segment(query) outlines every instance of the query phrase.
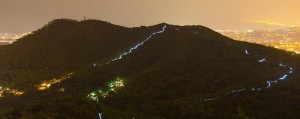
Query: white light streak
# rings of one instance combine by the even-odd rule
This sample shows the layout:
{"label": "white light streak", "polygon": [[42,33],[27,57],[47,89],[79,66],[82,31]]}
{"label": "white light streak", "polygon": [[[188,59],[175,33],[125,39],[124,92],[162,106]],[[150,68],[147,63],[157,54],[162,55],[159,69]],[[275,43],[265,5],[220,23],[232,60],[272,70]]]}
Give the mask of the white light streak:
{"label": "white light streak", "polygon": [[279,63],[279,66],[284,67],[285,67],[287,66],[281,63]]}
{"label": "white light streak", "polygon": [[238,89],[240,90],[235,90],[231,91],[231,93],[240,92],[247,90],[245,89]]}
{"label": "white light streak", "polygon": [[207,99],[202,100],[204,101],[212,101],[216,99],[217,98],[211,98]]}
{"label": "white light streak", "polygon": [[266,58],[258,60],[259,64],[260,63],[266,62]]}
{"label": "white light streak", "polygon": [[270,88],[272,83],[277,83],[279,81],[276,80],[274,81],[267,81],[267,87],[265,88]]}
{"label": "white light streak", "polygon": [[99,117],[99,119],[104,119],[102,117],[102,113],[98,113]]}
{"label": "white light streak", "polygon": [[279,78],[279,80],[285,80],[286,79],[288,75],[286,73],[285,75]]}
{"label": "white light streak", "polygon": [[250,53],[249,54],[248,50],[245,50],[245,54],[249,55]]}

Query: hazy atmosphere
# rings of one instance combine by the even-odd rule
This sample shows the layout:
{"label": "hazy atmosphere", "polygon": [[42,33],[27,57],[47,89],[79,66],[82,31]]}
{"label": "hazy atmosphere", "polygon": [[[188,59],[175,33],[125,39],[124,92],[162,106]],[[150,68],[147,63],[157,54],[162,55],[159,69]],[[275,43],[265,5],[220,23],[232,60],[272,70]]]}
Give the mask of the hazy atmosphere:
{"label": "hazy atmosphere", "polygon": [[300,119],[300,24],[300,0],[150,0],[0,0],[0,119],[7,119]]}
{"label": "hazy atmosphere", "polygon": [[62,0],[1,0],[0,3],[0,33],[4,33],[9,32],[13,33],[28,32],[37,29],[53,19],[62,18],[67,18],[81,20],[85,17],[88,18],[102,20],[125,26],[130,26],[151,25],[163,22],[180,25],[194,24],[207,26],[214,29],[236,29],[240,30],[247,29],[275,29],[293,25],[299,25],[300,17],[299,15],[300,7],[299,8],[300,0],[251,0],[247,1],[239,0],[165,0],[153,0],[149,1],[133,0]]}

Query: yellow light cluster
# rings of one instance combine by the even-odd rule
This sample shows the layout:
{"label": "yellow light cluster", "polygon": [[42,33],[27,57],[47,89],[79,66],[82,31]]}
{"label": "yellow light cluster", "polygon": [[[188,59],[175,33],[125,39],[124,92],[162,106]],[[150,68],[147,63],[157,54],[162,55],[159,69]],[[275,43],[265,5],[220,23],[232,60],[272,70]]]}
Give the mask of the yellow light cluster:
{"label": "yellow light cluster", "polygon": [[118,78],[114,83],[115,87],[121,88],[119,87],[124,87],[124,81],[122,79]]}
{"label": "yellow light cluster", "polygon": [[37,89],[41,91],[44,90],[49,89],[53,84],[60,83],[65,80],[70,78],[73,74],[74,73],[69,73],[65,75],[64,75],[59,78],[55,78],[51,80],[42,82],[41,84],[37,85]]}
{"label": "yellow light cluster", "polygon": [[17,96],[21,95],[25,93],[24,91],[20,91],[16,89],[14,89],[8,92]]}
{"label": "yellow light cluster", "polygon": [[16,96],[17,96],[21,95],[25,93],[24,91],[21,91],[17,89],[15,89],[3,88],[1,85],[0,88],[0,97],[4,97],[4,94],[12,94]]}

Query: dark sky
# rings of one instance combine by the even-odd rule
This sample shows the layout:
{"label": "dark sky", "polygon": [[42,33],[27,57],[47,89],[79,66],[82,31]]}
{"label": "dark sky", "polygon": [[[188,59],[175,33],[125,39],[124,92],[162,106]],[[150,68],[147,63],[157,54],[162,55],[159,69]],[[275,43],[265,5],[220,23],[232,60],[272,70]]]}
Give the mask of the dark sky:
{"label": "dark sky", "polygon": [[84,17],[112,22],[112,23],[125,26],[130,26],[151,25],[163,22],[174,24],[183,25],[191,24],[202,25],[215,29],[269,29],[280,28],[300,23],[300,0],[0,0],[0,33],[11,32],[16,33],[32,31],[44,25],[53,19],[60,18],[67,18],[80,20]]}

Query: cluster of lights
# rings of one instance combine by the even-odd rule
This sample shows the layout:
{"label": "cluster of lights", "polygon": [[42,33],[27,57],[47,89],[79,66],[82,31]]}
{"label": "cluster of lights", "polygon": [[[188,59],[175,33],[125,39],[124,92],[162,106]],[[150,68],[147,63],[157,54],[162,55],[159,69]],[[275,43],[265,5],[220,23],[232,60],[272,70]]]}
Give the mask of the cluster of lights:
{"label": "cluster of lights", "polygon": [[21,95],[25,93],[26,92],[15,89],[10,89],[6,87],[7,88],[5,88],[1,86],[0,87],[0,97],[4,97],[4,94],[12,94],[16,96],[17,96]]}
{"label": "cluster of lights", "polygon": [[3,95],[5,91],[6,92],[9,91],[9,88],[3,88],[1,85],[0,88],[0,97],[1,97],[5,96]]}
{"label": "cluster of lights", "polygon": [[14,90],[9,91],[9,93],[14,95],[17,96],[21,95],[25,93],[24,91],[21,91],[17,89],[12,89]]}
{"label": "cluster of lights", "polygon": [[[65,75],[64,75],[59,78],[56,79],[55,77],[54,79],[47,81],[40,83],[42,84],[37,85],[37,89],[41,91],[44,90],[48,89],[54,84],[59,83],[65,80],[70,78],[73,74],[74,73],[69,73]],[[65,91],[63,90],[65,89],[61,90],[61,91]]]}
{"label": "cluster of lights", "polygon": [[98,103],[99,97],[103,97],[104,98],[110,94],[111,93],[116,92],[117,89],[124,87],[124,83],[123,79],[119,78],[116,78],[118,79],[112,81],[107,84],[107,89],[104,90],[100,89],[97,90],[90,93],[87,97],[92,100],[95,101],[97,101]]}

